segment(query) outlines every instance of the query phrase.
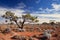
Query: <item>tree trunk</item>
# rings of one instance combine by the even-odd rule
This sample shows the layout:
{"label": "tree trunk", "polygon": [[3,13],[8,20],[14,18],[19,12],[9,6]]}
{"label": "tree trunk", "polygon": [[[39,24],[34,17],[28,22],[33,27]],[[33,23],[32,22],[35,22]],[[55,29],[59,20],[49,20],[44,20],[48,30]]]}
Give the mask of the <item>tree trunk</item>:
{"label": "tree trunk", "polygon": [[21,28],[19,24],[18,25],[17,21],[14,22],[17,24],[18,28]]}
{"label": "tree trunk", "polygon": [[25,21],[25,19],[24,19],[21,25],[21,29],[23,29]]}

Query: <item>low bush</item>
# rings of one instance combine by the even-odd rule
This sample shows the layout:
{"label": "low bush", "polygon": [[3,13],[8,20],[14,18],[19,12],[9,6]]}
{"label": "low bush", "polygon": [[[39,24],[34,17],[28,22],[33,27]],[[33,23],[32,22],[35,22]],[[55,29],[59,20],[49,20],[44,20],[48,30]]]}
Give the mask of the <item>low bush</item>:
{"label": "low bush", "polygon": [[8,33],[12,32],[11,31],[11,29],[9,28],[7,28],[1,31],[3,34]]}
{"label": "low bush", "polygon": [[16,36],[11,37],[11,39],[18,40],[26,40],[26,38],[22,36],[14,35]]}

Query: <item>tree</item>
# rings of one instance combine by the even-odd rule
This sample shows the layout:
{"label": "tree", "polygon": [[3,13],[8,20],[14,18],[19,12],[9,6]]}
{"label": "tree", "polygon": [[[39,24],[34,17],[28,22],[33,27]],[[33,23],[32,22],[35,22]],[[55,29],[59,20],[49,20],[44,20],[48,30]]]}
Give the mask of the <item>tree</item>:
{"label": "tree", "polygon": [[[25,21],[26,22],[30,22],[30,21],[34,22],[38,22],[37,17],[32,16],[29,14],[22,15],[22,17],[19,17],[15,15],[15,13],[10,12],[12,11],[8,11],[3,15],[2,16],[3,18],[11,20],[9,21],[11,22],[12,21],[16,23],[18,27],[19,28],[23,29]],[[17,21],[18,21],[18,19],[22,19],[23,21],[20,20],[19,22],[21,24],[19,25]]]}
{"label": "tree", "polygon": [[50,22],[51,26],[52,25],[56,24],[54,22]]}
{"label": "tree", "polygon": [[53,25],[55,24],[55,20],[50,20],[50,24]]}
{"label": "tree", "polygon": [[10,12],[12,11],[8,11],[3,15],[2,16],[3,18],[8,19],[11,21],[9,22],[13,21],[17,24],[19,28],[20,28],[20,27],[17,22],[18,18],[16,15],[15,17],[15,13]]}
{"label": "tree", "polygon": [[21,28],[25,27],[24,26],[24,23],[27,22],[38,22],[37,17],[32,16],[29,14],[24,14],[26,15],[22,15],[22,18],[23,22],[21,22]]}

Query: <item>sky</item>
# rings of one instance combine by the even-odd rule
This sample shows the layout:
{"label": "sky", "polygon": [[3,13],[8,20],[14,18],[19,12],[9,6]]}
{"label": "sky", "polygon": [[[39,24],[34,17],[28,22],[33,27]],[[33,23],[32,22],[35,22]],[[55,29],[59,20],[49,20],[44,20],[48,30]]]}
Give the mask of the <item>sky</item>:
{"label": "sky", "polygon": [[6,11],[11,11],[15,13],[15,15],[20,16],[23,14],[29,13],[33,16],[37,16],[39,20],[39,23],[45,22],[49,22],[50,20],[54,20],[58,22],[60,22],[60,0],[0,0],[0,19],[1,22],[0,23],[4,23],[4,18],[1,17]]}

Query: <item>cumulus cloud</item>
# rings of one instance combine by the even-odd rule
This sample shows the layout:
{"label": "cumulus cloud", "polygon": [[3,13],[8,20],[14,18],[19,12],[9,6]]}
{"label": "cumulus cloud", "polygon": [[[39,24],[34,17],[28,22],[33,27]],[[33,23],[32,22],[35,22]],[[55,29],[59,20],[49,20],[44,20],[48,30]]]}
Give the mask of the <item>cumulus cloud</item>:
{"label": "cumulus cloud", "polygon": [[10,11],[14,13],[16,14],[14,15],[20,16],[26,11],[20,8],[23,8],[27,6],[22,2],[21,2],[17,4],[18,5],[13,8],[9,8],[0,6],[0,19],[0,23],[2,23],[6,20],[5,19],[1,17],[4,13],[5,14],[6,11]]}
{"label": "cumulus cloud", "polygon": [[57,4],[53,3],[52,5],[54,9],[58,11],[59,9],[60,11],[60,4]]}
{"label": "cumulus cloud", "polygon": [[[41,8],[37,9],[40,11],[35,11],[30,14],[33,16],[37,16],[39,21],[39,23],[45,22],[49,22],[49,20],[55,20],[60,22],[60,4],[53,4],[55,3],[51,4],[52,5],[52,9],[47,8],[45,9]],[[18,5],[20,5],[15,8],[8,8],[0,7],[0,16],[4,14],[6,11],[10,11],[14,13],[16,14],[14,15],[20,16],[25,12],[27,11],[25,10],[23,10],[19,8],[23,8],[27,6],[23,3],[19,3]],[[1,22],[0,23],[4,22],[4,19],[0,18]]]}
{"label": "cumulus cloud", "polygon": [[17,4],[18,6],[15,8],[25,8],[27,6],[22,2]]}
{"label": "cumulus cloud", "polygon": [[35,15],[31,14],[33,16],[37,16],[39,21],[39,23],[48,22],[48,24],[50,20],[56,20],[54,21],[59,22],[60,20],[60,14],[33,14]]}
{"label": "cumulus cloud", "polygon": [[[40,21],[40,23],[45,22],[49,22],[49,20],[54,20],[58,22],[60,22],[60,4],[51,3],[53,4],[51,4],[52,8],[51,9],[47,8],[46,9],[40,8],[39,7],[39,11],[33,12],[32,16],[34,14],[36,16],[40,17],[38,18]],[[33,13],[37,13],[35,14]]]}
{"label": "cumulus cloud", "polygon": [[53,3],[51,4],[52,8],[48,9],[50,8],[44,8],[46,9],[40,8],[38,9],[41,11],[36,11],[36,13],[42,13],[47,14],[45,13],[50,14],[60,14],[60,4]]}
{"label": "cumulus cloud", "polygon": [[10,11],[14,13],[16,14],[14,15],[20,16],[21,18],[21,16],[25,11],[26,10],[18,9],[8,8],[0,7],[0,24],[1,23],[6,23],[4,22],[5,20],[5,19],[1,17],[4,13],[5,14],[6,11]]}
{"label": "cumulus cloud", "polygon": [[51,4],[52,8],[51,9],[47,8],[43,9],[44,8],[39,8],[40,11],[36,11],[38,14],[38,12],[41,13],[46,13],[50,14],[48,13],[53,14],[58,13],[59,15],[60,11],[60,4],[53,3]]}
{"label": "cumulus cloud", "polygon": [[53,13],[54,13],[55,9],[51,9],[47,8],[43,9],[44,8],[39,8],[40,11],[36,11],[37,14],[38,12],[41,13],[46,13],[44,14],[48,13],[46,14]]}
{"label": "cumulus cloud", "polygon": [[15,13],[15,15],[19,16],[24,12],[26,11],[20,9],[16,9],[10,8],[12,9],[8,8],[2,8],[4,7],[1,8],[0,6],[0,16],[4,14],[6,11],[10,11],[14,13]]}

